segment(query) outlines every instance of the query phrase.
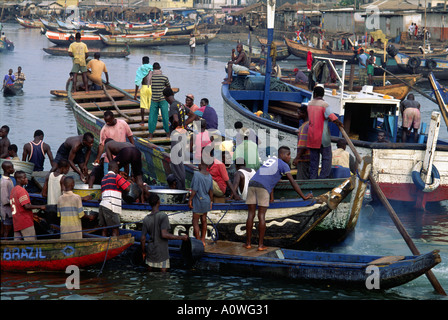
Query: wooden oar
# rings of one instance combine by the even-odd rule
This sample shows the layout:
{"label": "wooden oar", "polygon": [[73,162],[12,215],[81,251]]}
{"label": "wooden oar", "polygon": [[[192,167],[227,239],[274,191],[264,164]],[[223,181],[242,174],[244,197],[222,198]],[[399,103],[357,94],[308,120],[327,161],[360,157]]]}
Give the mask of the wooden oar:
{"label": "wooden oar", "polygon": [[121,111],[118,107],[115,101],[111,95],[107,92],[106,85],[104,84],[103,83],[102,88],[105,94],[112,102],[114,107],[119,114],[123,117],[129,120],[132,118],[130,117]]}
{"label": "wooden oar", "polygon": [[[376,181],[370,172],[369,179],[373,188],[381,201],[387,210],[389,214],[395,225],[407,244],[411,251],[415,255],[420,255],[420,253],[395,212]],[[425,273],[428,279],[432,285],[436,292],[442,295],[447,295],[435,276],[430,269]],[[351,149],[357,159],[358,163],[362,163],[362,159],[349,137],[342,126],[338,126],[341,132]]]}
{"label": "wooden oar", "polygon": [[385,69],[380,66],[375,66],[378,68],[382,70],[401,82],[407,85],[407,86],[421,94],[423,96],[435,103],[438,104],[437,100],[433,98],[421,90],[412,85],[411,85],[407,82],[401,79],[396,76],[391,72]]}

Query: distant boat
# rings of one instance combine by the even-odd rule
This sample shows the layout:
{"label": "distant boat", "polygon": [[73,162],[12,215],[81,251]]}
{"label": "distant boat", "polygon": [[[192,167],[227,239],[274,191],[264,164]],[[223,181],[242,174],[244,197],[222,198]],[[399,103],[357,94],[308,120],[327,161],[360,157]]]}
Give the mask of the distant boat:
{"label": "distant boat", "polygon": [[[143,46],[141,47],[150,46],[177,45],[189,45],[190,35],[178,35],[170,36],[164,35],[160,36],[148,36],[142,35],[136,34],[138,35],[119,35],[115,36],[111,35],[100,35],[105,44],[112,46],[124,46],[127,44],[130,46]],[[204,44],[206,41],[211,41],[217,36],[216,32],[211,34],[199,34],[195,35],[196,41],[196,45]],[[205,38],[207,35],[208,39]]]}
{"label": "distant boat", "polygon": [[[129,49],[121,51],[105,51],[95,50],[95,48],[91,49],[89,49],[88,57],[93,57],[95,52],[99,52],[102,59],[103,58],[122,58],[126,57],[130,55],[130,51]],[[49,54],[57,56],[65,56],[69,57],[68,52],[68,48],[64,47],[59,47],[55,47],[43,48],[44,51]]]}
{"label": "distant boat", "polygon": [[[49,41],[57,45],[62,46],[69,47],[70,44],[75,41],[75,35],[78,31],[72,32],[65,32],[45,31],[45,35]],[[99,35],[88,33],[81,33],[81,41],[85,43],[89,47],[103,47],[104,44]]]}
{"label": "distant boat", "polygon": [[388,54],[394,58],[397,64],[401,71],[405,73],[416,74],[421,74],[425,77],[429,76],[430,73],[433,73],[436,78],[440,80],[448,80],[448,59],[435,57],[433,58],[429,57],[421,58],[418,56],[411,56],[401,53],[393,46],[389,46],[387,49]]}
{"label": "distant boat", "polygon": [[296,56],[306,60],[308,51],[309,51],[315,56],[336,59],[340,59],[345,60],[349,63],[354,63],[354,59],[356,55],[354,51],[344,51],[325,49],[320,49],[306,46],[295,41],[289,39],[285,37],[285,41],[290,53]]}
{"label": "distant boat", "polygon": [[103,44],[110,46],[128,46],[132,47],[139,46],[146,46],[151,45],[151,43],[165,35],[167,28],[163,31],[154,32],[142,34],[126,34],[110,35],[106,35],[100,34],[99,36]]}
{"label": "distant boat", "polygon": [[40,28],[44,26],[40,20],[33,20],[22,18],[16,17],[16,21],[22,26],[23,26],[27,28]]}
{"label": "distant boat", "polygon": [[[251,62],[258,63],[260,62],[261,54],[261,47],[259,46],[252,46],[252,51],[250,54],[250,49],[248,45],[243,45],[243,48],[247,55],[250,55],[251,61]],[[286,46],[282,46],[284,47],[277,47],[276,54],[276,61],[279,61],[287,59],[291,54]]]}

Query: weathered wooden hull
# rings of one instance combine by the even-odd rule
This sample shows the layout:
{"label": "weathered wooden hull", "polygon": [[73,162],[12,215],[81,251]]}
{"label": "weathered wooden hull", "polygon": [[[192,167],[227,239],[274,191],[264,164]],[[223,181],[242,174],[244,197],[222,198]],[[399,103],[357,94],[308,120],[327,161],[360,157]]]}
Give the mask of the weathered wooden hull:
{"label": "weathered wooden hull", "polygon": [[[299,242],[306,244],[306,237],[315,230],[320,233],[319,241],[313,242],[313,246],[319,243],[332,243],[339,240],[346,230],[346,226],[351,218],[350,204],[342,201],[350,196],[357,180],[353,177],[345,180],[335,188],[318,197],[321,203],[317,203],[315,199],[306,201],[295,199],[277,200],[270,204],[266,217],[266,228],[265,243],[269,245],[288,247],[296,246]],[[207,239],[216,239],[234,241],[244,241],[248,207],[243,201],[234,201],[227,203],[214,203],[212,209],[207,213],[208,221]],[[168,214],[173,235],[187,234],[193,236],[192,212],[187,204],[161,204],[160,209]],[[130,204],[124,203],[120,217],[122,223],[136,225],[139,229],[144,218],[152,210],[149,205],[136,203]],[[84,201],[83,205],[86,212],[98,210],[99,201]],[[44,204],[46,200],[37,194],[31,194],[32,202],[38,204]],[[255,240],[258,231],[253,230]],[[259,225],[256,217],[255,222],[255,228]],[[342,206],[343,210],[333,210]]]}
{"label": "weathered wooden hull", "polygon": [[[202,251],[196,248],[195,256],[191,257],[182,246],[182,241],[175,240],[169,242],[170,257],[172,267],[189,268],[198,271],[226,275],[251,276],[280,279],[288,279],[298,283],[308,283],[318,285],[327,285],[354,288],[361,290],[385,290],[402,285],[419,277],[442,261],[438,250],[417,256],[386,256],[346,254],[296,250],[277,247],[268,247],[266,251],[257,251],[256,245],[251,249],[243,248],[241,242],[220,241],[208,242]],[[140,241],[141,233],[127,230],[119,230],[124,234],[131,234],[135,237],[136,243]],[[375,287],[370,287],[373,283],[371,268],[377,267],[379,279],[375,279]]]}
{"label": "weathered wooden hull", "polygon": [[62,240],[60,239],[48,240],[26,241],[0,240],[1,256],[1,271],[19,272],[36,271],[65,271],[68,266],[73,265],[81,268],[101,263],[117,256],[129,247],[134,243],[134,238],[129,235],[106,238],[87,238],[76,240]]}
{"label": "weathered wooden hull", "polygon": [[310,51],[315,56],[323,57],[327,58],[347,60],[349,64],[350,63],[354,63],[353,59],[356,55],[352,52],[346,51],[338,51],[334,50],[330,53],[329,51],[323,49],[319,49],[306,46],[303,45],[289,39],[285,38],[286,46],[287,44],[288,49],[292,55],[302,58],[306,60],[308,51]]}
{"label": "weathered wooden hull", "polygon": [[[125,37],[121,37],[101,35],[104,43],[110,46],[140,46],[144,47],[149,46],[177,45],[188,45],[189,43],[190,35],[162,35],[155,37],[140,37],[140,35],[134,35]],[[201,34],[196,36],[196,45],[204,44],[206,40],[204,36],[208,36],[208,40],[209,42],[215,38],[217,34]]]}
{"label": "weathered wooden hull", "polygon": [[[55,44],[60,46],[69,47],[71,43],[75,41],[75,37],[76,31],[72,32],[66,32],[66,33],[51,31],[45,31],[45,35],[49,41]],[[85,43],[89,47],[87,48],[93,47],[100,48],[104,46],[104,44],[99,35],[89,34],[81,34],[81,41]]]}
{"label": "weathered wooden hull", "polygon": [[[440,174],[441,180],[440,185],[435,191],[429,192],[420,191],[413,186],[412,173],[415,164],[424,159],[426,144],[396,143],[376,143],[358,140],[353,137],[352,141],[357,149],[361,156],[371,156],[373,160],[372,171],[373,175],[388,199],[403,201],[411,201],[423,206],[428,202],[448,200],[448,150],[446,143],[438,144],[434,162]],[[229,90],[229,85],[222,85],[222,95],[224,103],[224,121],[226,127],[232,127],[236,121],[241,121],[244,127],[252,128],[257,132],[266,128],[278,130],[278,145],[290,146],[292,155],[296,154],[297,136],[296,130],[298,126],[298,120],[295,127],[257,116],[246,108],[242,107],[239,100],[247,106],[251,105],[249,99],[257,99],[262,100],[263,92],[256,92],[245,90]],[[283,100],[300,102],[307,99],[305,90],[297,93],[292,92],[271,92],[270,100]],[[344,122],[344,111],[340,112],[340,101],[329,93],[324,99],[330,104],[329,108]],[[333,144],[339,139],[339,130],[330,127]],[[380,103],[387,104],[397,104],[394,112],[398,112],[399,104],[390,99],[385,99]],[[398,127],[398,115],[393,125]]]}
{"label": "weathered wooden hull", "polygon": [[28,28],[40,28],[44,26],[40,20],[30,20],[22,18],[16,17],[16,21],[22,26]]}
{"label": "weathered wooden hull", "polygon": [[404,54],[399,53],[394,57],[396,62],[399,67],[403,72],[413,74],[421,74],[425,77],[429,76],[430,73],[434,74],[435,78],[439,80],[448,80],[448,60],[441,58],[432,58],[431,60],[435,62],[436,66],[433,68],[429,67],[429,62],[428,64],[429,59],[421,59],[421,62],[419,66],[415,68],[410,67],[408,64],[410,57]]}
{"label": "weathered wooden hull", "polygon": [[[88,56],[93,57],[95,53],[95,52],[99,52],[101,56],[101,58],[122,58],[126,57],[130,55],[130,51],[105,51],[89,50]],[[57,56],[64,56],[69,57],[68,52],[68,46],[67,48],[61,47],[51,47],[47,48],[43,48],[43,52],[44,51],[49,54]]]}
{"label": "weathered wooden hull", "polygon": [[6,85],[3,90],[3,95],[6,96],[14,96],[21,92],[23,88],[23,85],[18,83],[16,83],[12,85]]}

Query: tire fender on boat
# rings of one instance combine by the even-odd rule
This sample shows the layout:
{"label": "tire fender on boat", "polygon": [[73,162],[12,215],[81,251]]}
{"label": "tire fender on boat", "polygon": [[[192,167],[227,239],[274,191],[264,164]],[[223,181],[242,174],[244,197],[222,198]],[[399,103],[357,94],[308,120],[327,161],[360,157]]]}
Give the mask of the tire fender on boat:
{"label": "tire fender on boat", "polygon": [[418,57],[410,57],[408,61],[408,65],[409,67],[415,69],[413,68],[417,68],[419,67],[421,63],[421,59]]}
{"label": "tire fender on boat", "polygon": [[440,183],[440,175],[437,169],[433,164],[431,173],[432,183],[430,184],[425,184],[425,183],[422,179],[420,174],[422,169],[423,161],[420,161],[416,163],[417,164],[413,167],[412,174],[412,178],[413,182],[419,190],[420,190],[424,192],[430,192],[434,191],[439,187]]}
{"label": "tire fender on boat", "polygon": [[436,67],[437,69],[437,62],[435,60],[431,59],[427,59],[426,62],[427,67],[431,70],[435,69]]}

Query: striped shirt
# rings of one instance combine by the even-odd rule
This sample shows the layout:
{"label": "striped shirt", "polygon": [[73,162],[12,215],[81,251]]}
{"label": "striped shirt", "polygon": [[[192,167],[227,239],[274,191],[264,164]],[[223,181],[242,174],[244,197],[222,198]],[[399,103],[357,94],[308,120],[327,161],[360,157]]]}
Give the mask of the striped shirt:
{"label": "striped shirt", "polygon": [[119,175],[115,174],[113,171],[109,171],[107,175],[103,178],[101,183],[102,199],[100,205],[114,212],[114,213],[121,214],[122,200],[122,191],[126,189],[130,186],[129,182]]}
{"label": "striped shirt", "polygon": [[162,74],[161,70],[154,70],[153,73],[151,81],[152,92],[152,96],[151,100],[155,102],[159,102],[165,100],[164,96],[163,95],[163,91],[165,88],[170,86],[170,83],[168,77]]}
{"label": "striped shirt", "polygon": [[84,214],[81,197],[78,195],[73,193],[73,191],[64,191],[62,195],[59,197],[57,205],[57,214],[61,219],[60,227],[61,229],[61,239],[82,239],[82,232],[77,232],[82,230],[81,218],[85,215]]}
{"label": "striped shirt", "polygon": [[302,155],[299,160],[300,161],[309,161],[310,159],[310,152],[308,148],[307,147],[308,127],[309,123],[310,122],[306,121],[299,127],[298,132],[298,138],[297,149],[306,149],[306,150]]}

